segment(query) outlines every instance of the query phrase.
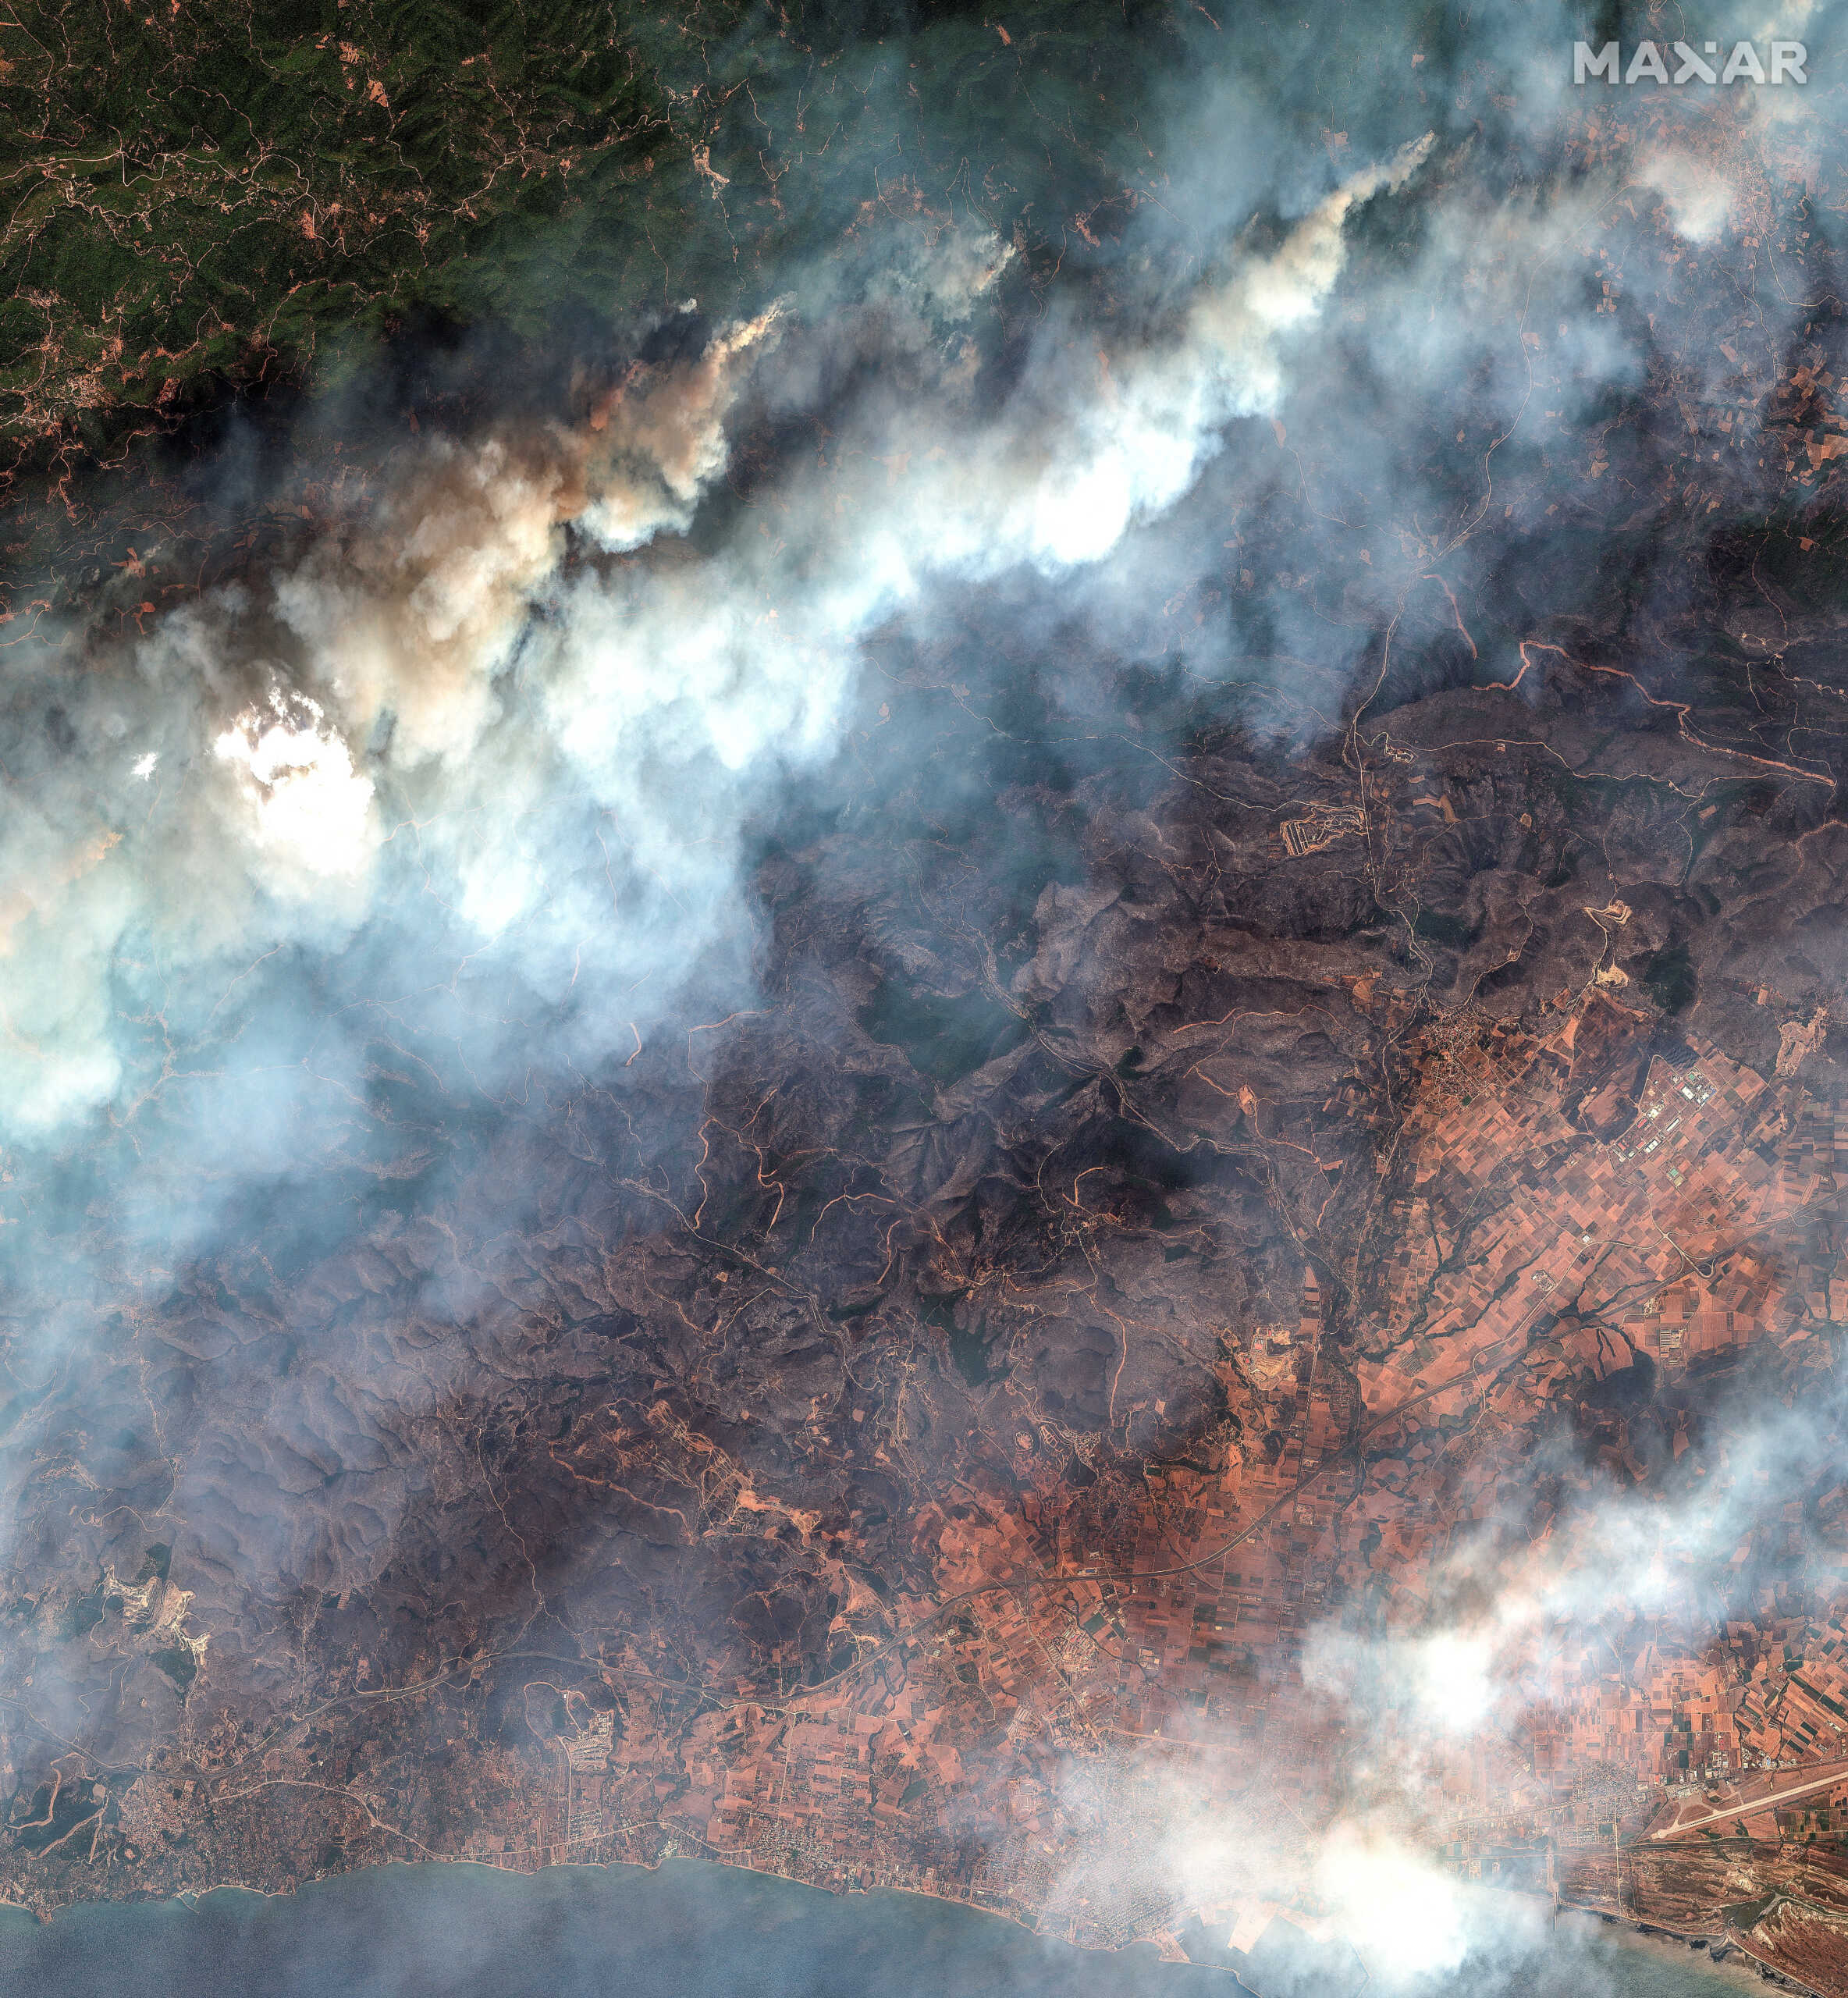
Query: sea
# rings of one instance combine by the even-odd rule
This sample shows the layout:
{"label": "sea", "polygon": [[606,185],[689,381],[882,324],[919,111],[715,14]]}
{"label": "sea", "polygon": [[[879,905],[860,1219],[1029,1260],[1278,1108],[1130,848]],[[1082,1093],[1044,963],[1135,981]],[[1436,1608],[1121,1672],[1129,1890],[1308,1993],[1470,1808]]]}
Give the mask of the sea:
{"label": "sea", "polygon": [[[190,1901],[79,1904],[42,1923],[25,1911],[0,1907],[0,1993],[41,1998],[1244,1998],[1248,1989],[1229,1969],[1163,1961],[1149,1945],[1097,1953],[1043,1938],[997,1916],[928,1897],[886,1890],[839,1897],[775,1878],[694,1861],[670,1860],[655,1870],[624,1866],[560,1868],[527,1875],[467,1865],[386,1865],[318,1882],[286,1897],[222,1889]],[[1485,1960],[1419,1990],[1418,1998],[1711,1998],[1768,1988],[1750,1970],[1589,1918],[1563,1918],[1547,1954],[1509,1964]],[[1255,1998],[1324,1998],[1300,1983]]]}

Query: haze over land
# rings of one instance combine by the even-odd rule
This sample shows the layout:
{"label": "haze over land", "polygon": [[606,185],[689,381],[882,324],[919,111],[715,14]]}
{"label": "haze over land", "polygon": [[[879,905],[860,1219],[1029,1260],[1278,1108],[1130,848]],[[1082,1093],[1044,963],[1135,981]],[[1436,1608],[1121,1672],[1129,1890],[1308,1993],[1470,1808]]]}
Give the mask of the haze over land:
{"label": "haze over land", "polygon": [[[110,80],[72,83],[76,19],[10,30],[9,87],[60,80],[14,131],[37,187],[9,225],[9,561],[0,768],[0,1876],[23,1904],[304,1879],[386,1858],[723,1860],[825,1885],[898,1886],[976,1901],[1093,1946],[1144,1938],[1267,1987],[1305,1950],[1334,1986],[1515,1975],[1556,1899],[1717,1939],[1824,1989],[1848,1989],[1848,1642],[1837,1157],[1843,938],[1842,100],[1829,9],[1742,16],[1725,34],[1805,41],[1802,85],[1572,85],[1572,43],[1670,28],[1541,9],[1220,19],[1196,7],[836,20],[734,12],[410,35],[378,13],[249,29],[232,55],[133,22]],[[279,136],[205,118],[233,84]]]}

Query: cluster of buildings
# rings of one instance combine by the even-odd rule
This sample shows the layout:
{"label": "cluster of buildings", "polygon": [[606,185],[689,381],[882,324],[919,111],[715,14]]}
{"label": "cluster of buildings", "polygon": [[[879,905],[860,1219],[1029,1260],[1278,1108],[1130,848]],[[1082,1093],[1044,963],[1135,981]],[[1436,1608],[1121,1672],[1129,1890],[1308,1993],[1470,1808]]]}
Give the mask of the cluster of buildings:
{"label": "cluster of buildings", "polygon": [[[649,1685],[610,1663],[624,1723],[586,1722],[556,1755],[560,1799],[498,1863],[698,1851],[838,1886],[904,1885],[1057,1923],[1093,1942],[1147,1932],[1175,1886],[1157,1877],[1160,1836],[1122,1855],[1114,1888],[1089,1878],[1068,1788],[1072,1766],[1118,1769],[1140,1795],[1263,1818],[1287,1850],[1334,1806],[1355,1753],[1392,1745],[1416,1775],[1430,1850],[1466,1877],[1634,1911],[1648,1881],[1624,1856],[1664,1807],[1722,1785],[1843,1758],[1848,1801],[1848,1580],[1828,1549],[1848,1518],[1848,1483],[1824,1477],[1770,1513],[1743,1506],[1729,1616],[1718,1627],[1690,1602],[1626,1602],[1619,1576],[1581,1619],[1541,1602],[1477,1726],[1446,1731],[1381,1682],[1327,1678],[1331,1633],[1368,1651],[1466,1617],[1455,1586],[1477,1537],[1501,1535],[1498,1588],[1595,1571],[1597,1505],[1732,1476],[1704,1413],[1715,1382],[1760,1363],[1794,1395],[1828,1363],[1848,1298],[1821,1214],[1848,1159],[1848,1115],[1697,1045],[1662,1044],[1640,1017],[1598,992],[1563,1008],[1545,1037],[1490,1023],[1433,1046],[1340,1321],[1321,1278],[1306,1271],[1299,1312],[1227,1359],[1226,1392],[1241,1435],[1207,1457],[1100,1477],[1082,1503],[976,1476],[915,1522],[915,1543],[934,1552],[933,1591],[897,1602],[890,1642],[778,1704],[742,1686],[652,1705]],[[1829,1789],[1749,1811],[1742,1835],[1830,1843],[1841,1807]],[[1574,1449],[1537,1471],[1536,1436],[1569,1410]]]}

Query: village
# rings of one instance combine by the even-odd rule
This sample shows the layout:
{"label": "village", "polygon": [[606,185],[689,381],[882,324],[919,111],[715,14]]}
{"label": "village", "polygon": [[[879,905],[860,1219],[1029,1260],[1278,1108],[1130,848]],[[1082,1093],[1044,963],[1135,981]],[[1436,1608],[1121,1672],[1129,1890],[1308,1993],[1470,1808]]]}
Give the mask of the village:
{"label": "village", "polygon": [[[898,1604],[901,1635],[826,1683],[773,1704],[742,1687],[668,1697],[607,1667],[626,1719],[575,1708],[553,1742],[556,1797],[534,1823],[531,1794],[511,1779],[468,1854],[501,1865],[694,1852],[849,1888],[898,1884],[1057,1925],[1078,1939],[1109,1943],[1196,1918],[1250,1925],[1244,1902],[1182,1906],[1160,1868],[1161,1799],[1207,1811],[1283,1813],[1274,1863],[1287,1884],[1308,1825],[1339,1809],[1357,1711],[1305,1671],[1306,1658],[1342,1627],[1376,1644],[1426,1631],[1470,1541],[1523,1509],[1527,1548],[1502,1574],[1542,1607],[1506,1630],[1496,1704],[1470,1730],[1445,1731],[1407,1701],[1362,1701],[1366,1725],[1419,1769],[1427,1848],[1462,1877],[1639,1919],[1675,1894],[1629,1857],[1654,1824],[1702,1799],[1700,1832],[1828,1851],[1848,1797],[1848,1484],[1753,1517],[1724,1566],[1749,1583],[1754,1546],[1777,1570],[1717,1628],[1683,1599],[1626,1608],[1621,1580],[1576,1616],[1564,1580],[1597,1570],[1596,1510],[1533,1488],[1522,1441],[1550,1403],[1589,1400],[1596,1474],[1613,1491],[1649,1488],[1704,1448],[1690,1395],[1657,1436],[1626,1419],[1637,1390],[1705,1378],[1759,1353],[1797,1381],[1820,1376],[1848,1299],[1832,1259],[1806,1248],[1804,1213],[1848,1161],[1848,1115],[1695,1044],[1652,1045],[1618,1002],[1594,993],[1538,1040],[1498,1026],[1444,1045],[1417,1097],[1374,1274],[1366,1336],[1340,1355],[1329,1346],[1319,1280],[1306,1270],[1299,1317],[1266,1336],[1267,1361],[1295,1413],[1272,1459],[1233,1452],[1220,1472],[1152,1468],[1142,1505],[1110,1538],[1061,1508],[972,1479],[965,1505],[931,1507],[915,1534],[935,1550],[935,1596]],[[1125,1850],[1111,1893],[1060,1897],[1060,1879],[1077,1864],[1060,1769],[1076,1762],[1119,1771],[1152,1812],[1148,1854]],[[924,1845],[912,1827],[962,1809],[981,1836]],[[1658,1872],[1683,1850],[1672,1823],[1649,1844]]]}

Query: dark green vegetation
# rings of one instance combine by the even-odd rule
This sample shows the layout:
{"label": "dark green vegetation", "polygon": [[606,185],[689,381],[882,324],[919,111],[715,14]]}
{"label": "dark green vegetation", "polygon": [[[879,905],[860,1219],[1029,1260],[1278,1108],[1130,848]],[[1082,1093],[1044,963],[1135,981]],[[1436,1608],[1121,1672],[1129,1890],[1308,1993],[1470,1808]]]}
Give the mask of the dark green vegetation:
{"label": "dark green vegetation", "polygon": [[904,1048],[914,1068],[941,1086],[951,1084],[1022,1043],[1029,1031],[1025,1021],[982,993],[973,993],[954,998],[942,998],[890,979],[883,982],[858,1015],[861,1026],[875,1041]]}
{"label": "dark green vegetation", "polygon": [[186,1645],[175,1645],[151,1654],[152,1662],[171,1680],[183,1694],[197,1675],[197,1666],[194,1653]]}
{"label": "dark green vegetation", "polygon": [[298,370],[317,353],[421,315],[536,338],[621,321],[691,296],[722,311],[790,282],[804,260],[840,254],[864,204],[986,219],[1009,235],[1024,215],[1055,259],[1068,247],[1069,203],[1106,201],[1159,170],[1134,133],[1153,76],[1185,54],[1179,30],[1111,8],[1107,42],[1094,7],[1039,0],[1010,9],[1005,34],[971,9],[926,23],[794,6],[774,14],[730,0],[598,0],[557,8],[421,0],[30,0],[0,31],[0,175],[8,194],[0,266],[0,428],[16,446],[55,435],[106,445],[128,411],[168,404],[203,378],[240,384]]}
{"label": "dark green vegetation", "polygon": [[1686,941],[1676,941],[1651,955],[1643,966],[1644,980],[1651,996],[1665,1012],[1672,1015],[1683,1011],[1694,996],[1698,984]]}
{"label": "dark green vegetation", "polygon": [[[1255,154],[1324,151],[1330,102],[1345,103],[1344,161],[1402,137],[1397,84],[1377,84],[1382,37],[1417,41],[1434,87],[1459,60],[1438,5],[1309,22],[1298,9],[1257,3],[1231,20],[1189,0],[564,0],[558,6],[472,0],[21,0],[0,23],[0,616],[82,595],[87,619],[124,623],[234,567],[217,539],[249,532],[251,498],[283,482],[261,454],[289,436],[304,483],[293,389],[363,382],[369,421],[455,422],[457,394],[568,396],[578,361],[626,357],[652,315],[691,300],[721,318],[784,295],[814,313],[859,287],[866,259],[902,269],[904,231],[922,248],[950,227],[990,229],[1016,251],[996,337],[1015,340],[1041,319],[1048,286],[1092,283],[1105,322],[1165,291],[1151,258],[1182,279],[1230,218],[1263,211],[1262,176],[1235,185],[1252,135],[1205,173],[1229,135],[1200,110],[1202,78],[1244,76],[1270,123]],[[224,473],[226,414],[261,415],[236,433],[245,459]],[[1134,286],[1115,281],[1138,213]],[[378,455],[348,426],[345,464]]]}

